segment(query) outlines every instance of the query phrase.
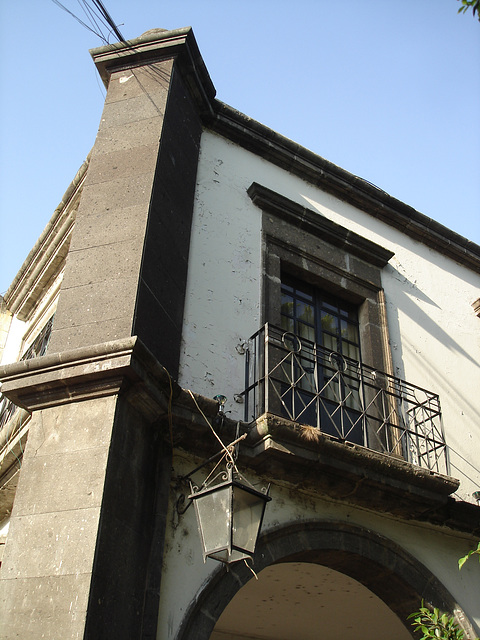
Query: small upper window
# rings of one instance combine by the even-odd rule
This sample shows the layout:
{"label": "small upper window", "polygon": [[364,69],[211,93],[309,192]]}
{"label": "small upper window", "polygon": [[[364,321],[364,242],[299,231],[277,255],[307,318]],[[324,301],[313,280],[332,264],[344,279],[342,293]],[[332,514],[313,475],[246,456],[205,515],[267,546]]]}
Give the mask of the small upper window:
{"label": "small upper window", "polygon": [[30,346],[22,356],[21,360],[28,360],[34,358],[39,357],[45,354],[47,349],[51,334],[54,316],[52,316],[48,321]]}

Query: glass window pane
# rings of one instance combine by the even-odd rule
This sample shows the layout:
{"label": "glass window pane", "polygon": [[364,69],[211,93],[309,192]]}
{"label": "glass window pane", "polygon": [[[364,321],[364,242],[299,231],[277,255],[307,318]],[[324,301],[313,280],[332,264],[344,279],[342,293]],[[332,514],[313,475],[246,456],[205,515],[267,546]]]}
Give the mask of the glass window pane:
{"label": "glass window pane", "polygon": [[196,512],[200,530],[203,534],[204,553],[207,554],[216,550],[227,548],[230,543],[230,506],[231,496],[230,489],[228,486],[217,491],[201,495],[195,499]]}
{"label": "glass window pane", "polygon": [[296,288],[295,290],[295,294],[299,297],[300,297],[308,301],[312,301],[313,297],[311,293],[307,292],[307,290],[305,289],[300,289]]}
{"label": "glass window pane", "polygon": [[296,315],[297,319],[310,324],[314,325],[314,310],[312,305],[305,303],[301,301],[297,300],[296,303]]}
{"label": "glass window pane", "polygon": [[346,405],[350,408],[352,408],[358,411],[362,409],[359,390],[350,386],[346,399]]}
{"label": "glass window pane", "polygon": [[315,342],[315,331],[313,326],[306,325],[302,323],[298,323],[298,333],[300,337],[311,342]]}
{"label": "glass window pane", "polygon": [[333,351],[337,351],[337,339],[333,336],[327,335],[329,334],[324,334],[323,339],[323,345],[325,349]]}
{"label": "glass window pane", "polygon": [[357,326],[342,319],[341,322],[341,331],[342,337],[347,339],[352,342],[358,344],[358,330]]}
{"label": "glass window pane", "polygon": [[333,315],[323,311],[321,313],[321,320],[322,330],[332,333],[338,334],[338,318]]}
{"label": "glass window pane", "polygon": [[285,294],[282,294],[281,311],[281,313],[287,315],[291,317],[293,317],[294,313],[294,304],[293,297],[290,296]]}
{"label": "glass window pane", "polygon": [[294,320],[291,318],[287,318],[289,317],[282,316],[281,319],[281,328],[285,331],[294,333]]}
{"label": "glass window pane", "polygon": [[335,372],[329,371],[325,371],[325,375],[323,381],[322,387],[323,387],[321,395],[326,398],[335,402],[339,402],[340,398],[339,387],[339,379]]}
{"label": "glass window pane", "polygon": [[314,377],[315,369],[315,363],[313,359],[307,358],[300,358],[299,364],[300,364],[298,373],[299,379],[299,385],[302,389],[310,391],[315,393],[315,381]]}
{"label": "glass window pane", "polygon": [[325,300],[323,300],[322,305],[324,309],[332,311],[336,314],[338,313],[338,309],[337,305],[334,305],[330,303]]}
{"label": "glass window pane", "polygon": [[266,502],[265,504],[265,499],[235,486],[233,488],[233,528],[232,533],[233,545],[241,550],[253,553]]}
{"label": "glass window pane", "polygon": [[348,357],[353,359],[355,360],[359,360],[359,349],[357,345],[353,344],[343,341],[342,348],[342,353]]}

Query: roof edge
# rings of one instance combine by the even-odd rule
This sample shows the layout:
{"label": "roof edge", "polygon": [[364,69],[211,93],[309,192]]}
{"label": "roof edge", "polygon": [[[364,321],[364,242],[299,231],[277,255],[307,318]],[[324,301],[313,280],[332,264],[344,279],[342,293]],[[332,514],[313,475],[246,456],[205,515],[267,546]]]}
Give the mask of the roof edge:
{"label": "roof edge", "polygon": [[480,274],[480,246],[387,193],[375,185],[345,170],[297,143],[216,99],[214,102],[215,118],[205,123],[208,128],[282,168],[346,202],[362,210],[385,223],[398,229],[403,233]]}
{"label": "roof edge", "polygon": [[[49,221],[17,273],[8,289],[4,295],[5,306],[13,313],[17,313],[22,320],[28,315],[28,311],[21,313],[25,305],[35,291],[41,296],[45,286],[51,281],[53,276],[52,271],[59,267],[53,257],[61,250],[67,236],[71,233],[75,216],[73,210],[70,206],[73,202],[81,187],[85,178],[90,158],[89,154],[67,189]],[[30,299],[28,309],[32,307]]]}

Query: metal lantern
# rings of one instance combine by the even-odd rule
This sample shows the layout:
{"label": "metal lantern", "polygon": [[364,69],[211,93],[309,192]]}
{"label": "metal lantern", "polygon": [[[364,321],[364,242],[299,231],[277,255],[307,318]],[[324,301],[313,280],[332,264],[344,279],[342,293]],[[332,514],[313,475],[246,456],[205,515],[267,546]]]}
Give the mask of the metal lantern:
{"label": "metal lantern", "polygon": [[189,497],[194,503],[202,545],[204,560],[209,557],[228,564],[252,557],[254,553],[256,544],[262,523],[266,504],[271,499],[268,495],[269,486],[261,491],[257,490],[230,465],[227,465],[227,470],[200,488],[192,487],[192,492]]}

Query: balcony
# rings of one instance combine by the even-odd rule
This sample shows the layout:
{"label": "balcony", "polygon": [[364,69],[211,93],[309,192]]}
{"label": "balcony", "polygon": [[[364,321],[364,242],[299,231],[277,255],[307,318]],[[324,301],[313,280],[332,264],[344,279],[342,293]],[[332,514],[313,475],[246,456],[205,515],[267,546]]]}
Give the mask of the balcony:
{"label": "balcony", "polygon": [[322,347],[267,323],[251,338],[246,367],[245,418],[247,422],[268,413],[313,428],[339,442],[351,443],[407,462],[427,470],[448,475],[447,450],[443,433],[440,404],[438,395]]}

